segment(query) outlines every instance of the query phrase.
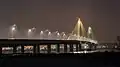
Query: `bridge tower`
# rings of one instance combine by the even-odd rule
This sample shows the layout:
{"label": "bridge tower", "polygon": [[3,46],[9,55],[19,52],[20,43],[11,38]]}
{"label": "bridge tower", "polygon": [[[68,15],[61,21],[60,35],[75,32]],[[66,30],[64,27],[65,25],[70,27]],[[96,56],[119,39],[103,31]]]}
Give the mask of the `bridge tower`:
{"label": "bridge tower", "polygon": [[82,22],[80,18],[78,18],[77,24],[75,26],[74,30],[72,31],[72,35],[76,35],[77,37],[84,36],[85,38],[86,34],[85,35],[86,32]]}

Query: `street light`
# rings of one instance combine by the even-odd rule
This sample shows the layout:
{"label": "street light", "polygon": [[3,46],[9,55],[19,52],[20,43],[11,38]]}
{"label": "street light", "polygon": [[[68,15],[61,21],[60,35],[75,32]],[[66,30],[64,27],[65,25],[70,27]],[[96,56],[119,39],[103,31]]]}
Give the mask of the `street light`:
{"label": "street light", "polygon": [[60,38],[60,34],[57,30],[56,33],[57,35],[56,36],[57,38],[55,39],[59,40]]}
{"label": "street light", "polygon": [[51,31],[50,33],[49,31],[48,36],[51,35]]}
{"label": "street light", "polygon": [[28,33],[27,34],[28,38],[31,36],[32,30],[33,29],[28,29]]}
{"label": "street light", "polygon": [[16,28],[17,28],[16,24],[12,25],[10,30],[11,34],[11,37],[14,38],[15,38],[15,34],[17,30]]}
{"label": "street light", "polygon": [[32,32],[32,30],[30,29],[28,29],[28,32]]}
{"label": "street light", "polygon": [[40,35],[43,34],[43,30],[42,32],[41,30]]}
{"label": "street light", "polygon": [[44,33],[45,32],[41,31],[39,37],[40,35],[40,39],[43,39],[43,35]]}
{"label": "street light", "polygon": [[28,29],[27,34],[28,38],[31,38],[34,34],[36,30],[36,28],[34,27],[30,29]]}
{"label": "street light", "polygon": [[12,27],[12,31],[15,31],[15,27]]}

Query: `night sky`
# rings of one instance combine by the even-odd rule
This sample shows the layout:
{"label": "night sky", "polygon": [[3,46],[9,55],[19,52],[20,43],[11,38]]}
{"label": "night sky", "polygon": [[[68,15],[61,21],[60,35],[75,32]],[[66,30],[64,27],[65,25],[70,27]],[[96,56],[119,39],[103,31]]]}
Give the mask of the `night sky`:
{"label": "night sky", "polygon": [[3,38],[7,37],[8,29],[10,25],[15,24],[18,26],[19,33],[22,34],[19,36],[23,36],[25,30],[32,27],[36,27],[38,32],[41,30],[50,29],[51,31],[55,31],[58,30],[61,32],[66,32],[70,33],[73,29],[77,21],[76,17],[80,17],[86,29],[87,29],[88,26],[90,26],[93,28],[96,38],[100,41],[114,41],[116,40],[116,36],[120,34],[119,28],[120,28],[120,7],[120,1],[118,0],[0,0],[0,37]]}

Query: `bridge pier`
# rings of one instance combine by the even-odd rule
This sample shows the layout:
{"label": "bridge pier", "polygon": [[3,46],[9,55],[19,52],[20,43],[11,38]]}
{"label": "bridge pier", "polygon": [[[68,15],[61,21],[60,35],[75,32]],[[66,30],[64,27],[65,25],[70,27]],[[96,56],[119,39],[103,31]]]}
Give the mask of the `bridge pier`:
{"label": "bridge pier", "polygon": [[25,46],[21,45],[21,53],[24,54],[24,47]]}
{"label": "bridge pier", "polygon": [[88,42],[89,50],[92,50],[92,45],[93,44],[89,43]]}
{"label": "bridge pier", "polygon": [[78,51],[81,51],[81,44],[82,43],[78,44],[78,49],[79,47]]}
{"label": "bridge pier", "polygon": [[48,44],[47,47],[47,52],[50,53],[51,53],[51,44]]}
{"label": "bridge pier", "polygon": [[76,44],[76,52],[80,51],[79,50],[79,46],[78,45],[80,44]]}
{"label": "bridge pier", "polygon": [[96,50],[96,45],[93,43],[92,42],[93,50]]}
{"label": "bridge pier", "polygon": [[60,44],[57,44],[57,53],[61,52],[60,51]]}
{"label": "bridge pier", "polygon": [[64,53],[67,53],[67,44],[64,44]]}
{"label": "bridge pier", "polygon": [[93,50],[93,46],[94,47],[92,43],[89,44],[91,50]]}
{"label": "bridge pier", "polygon": [[13,47],[13,52],[14,54],[17,53],[17,48],[16,43]]}
{"label": "bridge pier", "polygon": [[94,44],[95,48],[94,50],[98,49],[97,48],[97,44]]}
{"label": "bridge pier", "polygon": [[73,52],[73,44],[70,44],[70,52]]}
{"label": "bridge pier", "polygon": [[36,54],[38,52],[36,50],[37,46],[35,45],[33,45],[33,53]]}
{"label": "bridge pier", "polygon": [[40,45],[35,45],[37,46],[36,48],[37,50],[36,49],[37,52],[35,53],[40,53]]}

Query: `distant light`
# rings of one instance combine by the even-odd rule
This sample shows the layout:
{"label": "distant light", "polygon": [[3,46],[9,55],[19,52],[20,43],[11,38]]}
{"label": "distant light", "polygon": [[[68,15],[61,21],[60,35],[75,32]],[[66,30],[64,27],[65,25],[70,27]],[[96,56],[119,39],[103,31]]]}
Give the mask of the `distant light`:
{"label": "distant light", "polygon": [[58,36],[61,34],[57,33]]}
{"label": "distant light", "polygon": [[87,51],[84,51],[84,53],[87,53]]}
{"label": "distant light", "polygon": [[49,32],[48,35],[51,35],[51,32]]}
{"label": "distant light", "polygon": [[91,30],[93,29],[90,27],[88,29],[88,33],[91,34],[93,32]]}
{"label": "distant light", "polygon": [[88,46],[84,46],[85,50],[87,47]]}
{"label": "distant light", "polygon": [[32,30],[30,29],[28,29],[28,32],[32,32]]}
{"label": "distant light", "polygon": [[12,27],[12,31],[16,30],[15,29],[15,27]]}
{"label": "distant light", "polygon": [[89,27],[90,30],[93,28]]}
{"label": "distant light", "polygon": [[114,47],[117,48],[117,46]]}
{"label": "distant light", "polygon": [[43,31],[41,31],[40,34],[43,34]]}

